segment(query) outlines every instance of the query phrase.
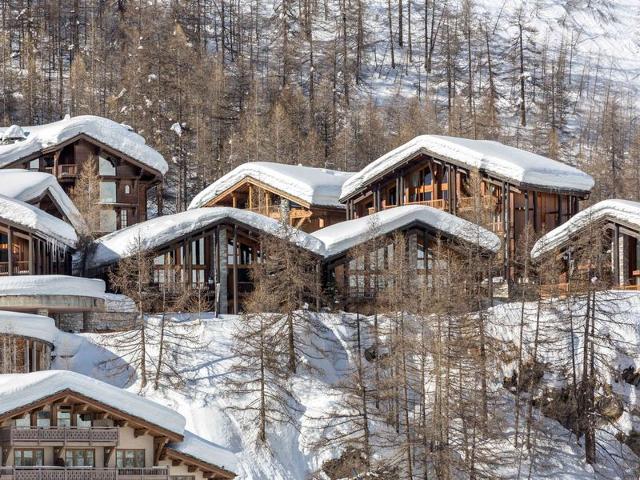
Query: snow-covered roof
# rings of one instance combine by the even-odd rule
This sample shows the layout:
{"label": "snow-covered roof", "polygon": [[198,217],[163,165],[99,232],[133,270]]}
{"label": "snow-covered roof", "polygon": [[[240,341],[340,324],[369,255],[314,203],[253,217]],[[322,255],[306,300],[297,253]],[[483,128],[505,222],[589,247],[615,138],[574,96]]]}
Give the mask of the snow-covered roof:
{"label": "snow-covered roof", "polygon": [[99,279],[93,279],[63,275],[16,275],[14,276],[6,276],[0,277],[0,296],[27,295],[50,295],[57,296],[61,295],[65,296],[70,295],[104,299],[106,286],[104,281]]}
{"label": "snow-covered roof", "polygon": [[310,205],[343,208],[339,201],[342,185],[355,173],[332,170],[321,168],[315,168],[299,165],[292,165],[268,162],[248,162],[237,167],[214,182],[198,194],[191,202],[189,209],[201,207],[219,195],[240,182],[248,179],[252,179],[281,191]]}
{"label": "snow-covered roof", "polygon": [[597,203],[578,213],[566,222],[546,234],[535,243],[531,253],[532,258],[537,258],[563,246],[588,226],[604,222],[616,222],[640,230],[640,203],[628,200],[614,199],[609,199]]}
{"label": "snow-covered roof", "polygon": [[45,316],[23,313],[4,311],[0,311],[0,334],[4,334],[28,337],[33,338],[54,344],[59,335],[63,333],[56,328],[55,323],[53,319]]}
{"label": "snow-covered roof", "polygon": [[10,140],[23,139],[27,137],[23,130],[20,126],[14,124],[7,128],[3,130],[1,135],[0,140],[5,141]]}
{"label": "snow-covered roof", "polygon": [[138,418],[149,423],[181,436],[184,432],[185,420],[182,415],[171,409],[125,390],[75,372],[59,370],[50,370],[31,373],[0,375],[0,415],[4,414],[36,401],[66,390],[91,398],[119,411]]}
{"label": "snow-covered roof", "polygon": [[79,211],[53,175],[43,172],[37,172],[20,169],[0,169],[0,195],[19,200],[30,204],[42,198],[45,194],[49,194],[53,200],[63,213],[76,229],[84,227],[85,223]]}
{"label": "snow-covered roof", "polygon": [[[43,125],[22,127],[22,131],[27,137],[23,140],[18,140],[11,144],[0,145],[0,168],[11,164],[23,158],[30,156],[39,151],[59,144],[83,134],[111,148],[128,156],[146,166],[162,174],[167,172],[168,166],[161,154],[146,144],[143,137],[132,131],[129,127],[106,118],[90,115],[83,115],[75,117],[66,117],[62,120]],[[8,135],[9,131],[15,132],[15,125],[4,129],[0,129],[0,136]]]}
{"label": "snow-covered roof", "polygon": [[547,189],[588,193],[594,185],[592,177],[576,168],[552,159],[493,141],[468,139],[435,135],[421,135],[380,157],[371,163],[344,183],[340,197],[342,202],[375,179],[417,155],[422,153],[431,155],[461,166],[486,173],[495,177],[519,184]]}
{"label": "snow-covered roof", "polygon": [[167,445],[168,448],[206,463],[223,469],[232,472],[236,471],[237,467],[237,459],[236,455],[227,449],[185,430],[183,442],[172,442]]}
{"label": "snow-covered roof", "polygon": [[497,253],[501,244],[500,239],[493,233],[475,224],[446,212],[431,207],[418,205],[396,207],[381,211],[368,216],[332,225],[314,232],[310,235],[323,242],[325,247],[324,254],[328,257],[340,254],[367,240],[371,234],[378,235],[384,235],[413,224],[422,224],[447,236],[456,238],[467,243],[476,243],[487,250]]}
{"label": "snow-covered roof", "polygon": [[0,221],[4,220],[33,231],[41,236],[54,242],[59,242],[67,246],[74,248],[78,240],[77,235],[73,227],[69,224],[25,202],[0,195]]}
{"label": "snow-covered roof", "polygon": [[[227,220],[242,224],[268,234],[281,236],[285,233],[282,224],[276,220],[251,211],[225,207],[211,207],[194,209],[179,213],[154,218],[111,233],[98,239],[95,248],[88,258],[87,266],[93,268],[114,263],[127,256],[140,243],[140,247],[144,250],[157,249],[180,237]],[[304,232],[292,229],[294,243],[321,256],[323,247],[322,243]]]}

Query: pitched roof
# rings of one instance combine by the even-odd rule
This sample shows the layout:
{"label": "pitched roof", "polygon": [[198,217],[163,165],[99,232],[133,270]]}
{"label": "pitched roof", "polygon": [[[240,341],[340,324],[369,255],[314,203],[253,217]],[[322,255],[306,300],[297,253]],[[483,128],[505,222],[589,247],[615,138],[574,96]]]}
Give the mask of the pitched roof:
{"label": "pitched roof", "polygon": [[210,201],[242,181],[249,179],[253,179],[294,197],[310,205],[340,208],[345,207],[338,201],[343,183],[355,173],[296,165],[292,165],[269,162],[248,162],[237,167],[214,182],[198,194],[191,202],[189,209],[205,206]]}
{"label": "pitched roof", "polygon": [[234,476],[233,472],[237,470],[238,464],[236,455],[227,449],[196,435],[189,431],[185,431],[183,441],[179,442],[172,442],[167,445],[167,448],[210,465],[218,469],[221,469]]}
{"label": "pitched roof", "polygon": [[565,245],[574,237],[591,226],[606,222],[612,222],[622,224],[635,229],[640,233],[640,202],[617,199],[609,199],[597,203],[581,211],[564,223],[549,232],[538,240],[534,245],[531,252],[532,258],[536,259]]}
{"label": "pitched roof", "polygon": [[76,229],[82,228],[85,224],[83,219],[80,213],[72,201],[62,188],[54,176],[44,172],[35,172],[22,169],[0,169],[0,195],[2,195],[31,204],[40,200],[44,195],[49,194],[60,210]]}
{"label": "pitched roof", "polygon": [[423,225],[439,232],[446,236],[471,244],[477,244],[483,248],[494,253],[499,250],[501,243],[499,238],[493,233],[480,226],[446,212],[431,207],[418,205],[410,205],[397,207],[381,211],[368,216],[332,225],[314,232],[310,235],[322,241],[325,247],[324,256],[329,257],[341,254],[374,236],[385,235],[413,225]]}
{"label": "pitched roof", "polygon": [[[79,135],[83,134],[113,149],[162,174],[167,172],[168,166],[161,154],[147,145],[143,137],[132,131],[129,127],[106,118],[90,115],[84,115],[75,117],[66,117],[62,120],[42,125],[22,127],[23,132],[27,138],[7,144],[0,145],[0,168],[7,166],[47,148],[63,143]],[[0,136],[4,136],[10,131],[15,132],[15,125],[7,128],[0,129]]]}
{"label": "pitched roof", "polygon": [[0,375],[0,416],[21,408],[31,403],[37,402],[64,391],[70,391],[99,402],[107,406],[131,416],[135,417],[182,437],[185,425],[185,420],[183,416],[171,409],[133,393],[81,374],[70,371],[56,370],[50,370],[31,373]]}
{"label": "pitched roof", "polygon": [[27,203],[0,195],[0,221],[5,220],[14,224],[32,231],[45,238],[54,242],[59,242],[74,249],[78,240],[77,235],[73,227],[67,223]]}
{"label": "pitched roof", "polygon": [[573,191],[587,194],[593,187],[594,181],[589,175],[572,166],[529,152],[493,141],[468,139],[435,135],[421,135],[380,157],[372,162],[344,183],[340,196],[342,202],[367,186],[372,181],[420,154],[427,154],[467,168],[479,171],[515,184],[561,191]]}
{"label": "pitched roof", "polygon": [[[111,233],[98,239],[96,243],[96,247],[90,255],[87,262],[88,268],[95,268],[114,263],[125,257],[136,248],[138,241],[143,250],[160,248],[183,236],[226,221],[242,224],[270,235],[281,236],[287,233],[283,228],[282,224],[276,220],[254,212],[228,207],[208,207],[189,210],[184,212],[154,218]],[[290,229],[288,232],[293,232],[293,239],[297,245],[321,256],[323,246],[318,240],[299,230]]]}

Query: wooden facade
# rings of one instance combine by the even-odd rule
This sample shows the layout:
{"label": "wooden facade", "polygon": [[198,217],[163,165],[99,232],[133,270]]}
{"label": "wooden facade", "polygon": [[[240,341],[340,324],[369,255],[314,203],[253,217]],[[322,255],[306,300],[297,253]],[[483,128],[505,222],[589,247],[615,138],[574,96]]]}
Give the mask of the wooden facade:
{"label": "wooden facade", "polygon": [[[153,250],[153,285],[170,298],[179,296],[187,290],[191,290],[201,295],[209,307],[219,313],[239,313],[242,309],[243,300],[253,288],[251,272],[254,264],[259,261],[262,255],[260,241],[263,232],[249,225],[230,219],[210,223],[206,227],[175,239]],[[108,281],[108,270],[116,265],[105,265],[89,272]]]}
{"label": "wooden facade", "polygon": [[309,233],[345,220],[345,208],[313,205],[288,193],[266,184],[248,176],[203,205],[207,207],[224,206],[250,210],[277,220],[287,217],[289,225]]}
{"label": "wooden facade", "polygon": [[579,211],[579,201],[586,196],[585,192],[562,191],[519,184],[512,180],[492,176],[455,163],[451,160],[424,153],[418,153],[380,175],[365,186],[342,200],[347,204],[347,219],[357,218],[382,210],[402,205],[420,204],[443,210],[481,224],[503,238],[502,269],[505,278],[513,279],[515,274],[513,263],[516,247],[527,225],[531,225],[536,234],[541,234],[563,223]]}
{"label": "wooden facade", "polygon": [[0,276],[22,275],[71,274],[71,256],[72,252],[70,248],[62,244],[52,242],[34,231],[30,231],[23,227],[19,227],[4,220],[0,219]]}
{"label": "wooden facade", "polygon": [[[150,189],[162,182],[162,174],[118,151],[84,134],[80,134],[69,140],[21,159],[7,167],[14,168],[21,168],[53,174],[57,179],[67,194],[71,192],[85,162],[94,162],[100,179],[100,231],[95,233],[105,234],[145,220],[147,216],[147,197]],[[45,202],[43,206],[50,209],[50,206]]]}
{"label": "wooden facade", "polygon": [[181,435],[112,407],[104,401],[95,399],[69,389],[44,397],[0,415],[1,480],[117,480],[167,480],[185,475],[194,480],[211,479],[233,479],[235,474],[222,468],[187,455],[179,455],[169,448],[172,443],[184,440]]}
{"label": "wooden facade", "polygon": [[48,342],[39,339],[5,333],[0,333],[0,374],[29,373],[49,369],[51,364],[51,354],[53,345]]}

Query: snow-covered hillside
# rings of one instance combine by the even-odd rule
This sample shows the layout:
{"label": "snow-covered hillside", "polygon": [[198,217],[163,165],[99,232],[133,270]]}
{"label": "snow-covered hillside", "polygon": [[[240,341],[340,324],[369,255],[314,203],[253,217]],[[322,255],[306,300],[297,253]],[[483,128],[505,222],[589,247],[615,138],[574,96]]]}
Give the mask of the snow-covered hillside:
{"label": "snow-covered hillside", "polygon": [[[325,479],[333,478],[321,472],[325,462],[340,455],[338,445],[322,445],[321,439],[335,436],[325,421],[344,407],[344,391],[338,388],[357,361],[353,343],[353,314],[319,314],[314,317],[320,327],[320,334],[306,347],[301,369],[290,378],[294,423],[270,428],[268,447],[260,447],[256,440],[257,426],[248,421],[244,412],[232,409],[238,403],[225,393],[225,380],[233,361],[232,336],[241,318],[233,316],[217,318],[205,313],[195,327],[201,347],[174,359],[186,383],[179,390],[161,386],[157,391],[148,385],[141,393],[177,410],[187,418],[187,427],[195,433],[235,452],[239,461],[239,478],[245,480]],[[639,402],[636,386],[621,380],[617,373],[631,365],[640,365],[640,294],[625,293],[606,303],[614,323],[599,334],[624,338],[627,351],[614,351],[602,346],[599,353],[610,365],[611,376],[607,379],[613,390],[624,402],[624,414],[600,429],[597,437],[608,453],[599,452],[599,463],[595,469],[584,462],[582,445],[571,432],[536,408],[533,413],[535,448],[530,455],[526,449],[514,447],[514,422],[515,398],[502,384],[515,370],[513,351],[519,342],[518,336],[521,313],[525,314],[524,340],[529,340],[534,333],[537,318],[548,327],[556,324],[561,303],[547,309],[538,316],[538,307],[535,303],[498,305],[488,311],[488,329],[498,358],[494,375],[490,378],[493,404],[501,429],[490,446],[501,452],[499,460],[479,467],[495,478],[569,479],[606,478],[611,479],[636,478],[637,456],[615,438],[618,432],[627,435],[640,429]],[[112,344],[113,334],[87,335],[73,357],[57,359],[54,366],[84,373],[135,392],[141,391],[139,380],[130,368],[104,369],[104,363],[113,359],[118,348],[99,346]],[[538,361],[546,365],[543,384],[550,388],[560,388],[558,379],[553,373],[570,340],[566,326],[558,325],[555,337],[544,337],[538,352]],[[392,448],[383,455],[395,458]],[[374,423],[374,429],[384,430],[385,426]],[[176,321],[187,320],[186,316],[176,316]],[[369,337],[365,334],[362,340],[366,347]],[[149,321],[156,324],[160,320],[153,316]],[[574,312],[577,316],[581,307],[577,305]],[[362,318],[363,325],[373,320]],[[149,345],[152,357],[155,345]]]}

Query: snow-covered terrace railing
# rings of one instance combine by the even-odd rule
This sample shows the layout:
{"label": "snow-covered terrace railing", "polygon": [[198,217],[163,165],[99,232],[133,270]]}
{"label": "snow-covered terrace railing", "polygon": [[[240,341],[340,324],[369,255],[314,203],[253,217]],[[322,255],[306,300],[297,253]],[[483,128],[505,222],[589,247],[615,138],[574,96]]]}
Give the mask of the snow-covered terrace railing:
{"label": "snow-covered terrace railing", "polygon": [[295,198],[311,206],[316,206],[338,208],[344,208],[339,199],[342,185],[355,173],[296,165],[292,165],[267,162],[248,162],[237,167],[221,177],[199,193],[191,202],[188,209],[192,209],[204,206],[210,201],[244,180],[252,179]]}
{"label": "snow-covered terrace railing", "polygon": [[1,195],[28,203],[39,201],[44,195],[48,193],[56,204],[76,229],[84,227],[85,223],[79,211],[53,175],[43,172],[37,172],[20,169],[0,169],[0,195]]}
{"label": "snow-covered terrace railing", "polygon": [[[10,165],[24,158],[28,158],[41,151],[63,143],[80,135],[85,135],[123,154],[163,175],[168,171],[168,165],[160,153],[147,145],[143,137],[134,132],[127,126],[102,117],[87,115],[73,117],[66,117],[62,120],[48,124],[35,126],[21,127],[21,131],[25,138],[21,140],[17,137],[13,143],[0,145],[0,168]],[[15,125],[4,129],[0,129],[0,137],[16,133]]]}
{"label": "snow-covered terrace railing", "polygon": [[607,222],[622,224],[640,233],[640,202],[616,199],[600,201],[580,212],[566,222],[540,238],[534,245],[531,252],[531,257],[535,260],[566,245],[586,228]]}
{"label": "snow-covered terrace railing", "polygon": [[479,140],[433,135],[421,135],[382,156],[375,160],[345,182],[341,190],[340,201],[345,201],[374,181],[420,154],[427,154],[469,169],[482,172],[515,185],[543,188],[548,190],[587,193],[593,188],[594,182],[592,177],[576,168],[552,159],[493,141]]}
{"label": "snow-covered terrace railing", "polygon": [[341,254],[370,238],[374,235],[378,236],[387,234],[413,225],[426,227],[440,233],[444,236],[469,244],[476,244],[490,252],[496,253],[500,250],[501,241],[497,235],[478,225],[443,211],[431,207],[418,205],[398,207],[378,212],[368,216],[336,224],[314,232],[310,235],[322,241],[324,245],[324,256],[328,258]]}
{"label": "snow-covered terrace railing", "polygon": [[75,248],[78,240],[76,232],[72,226],[65,222],[27,203],[0,195],[0,222],[5,221],[33,232],[54,243],[59,242],[68,247]]}

